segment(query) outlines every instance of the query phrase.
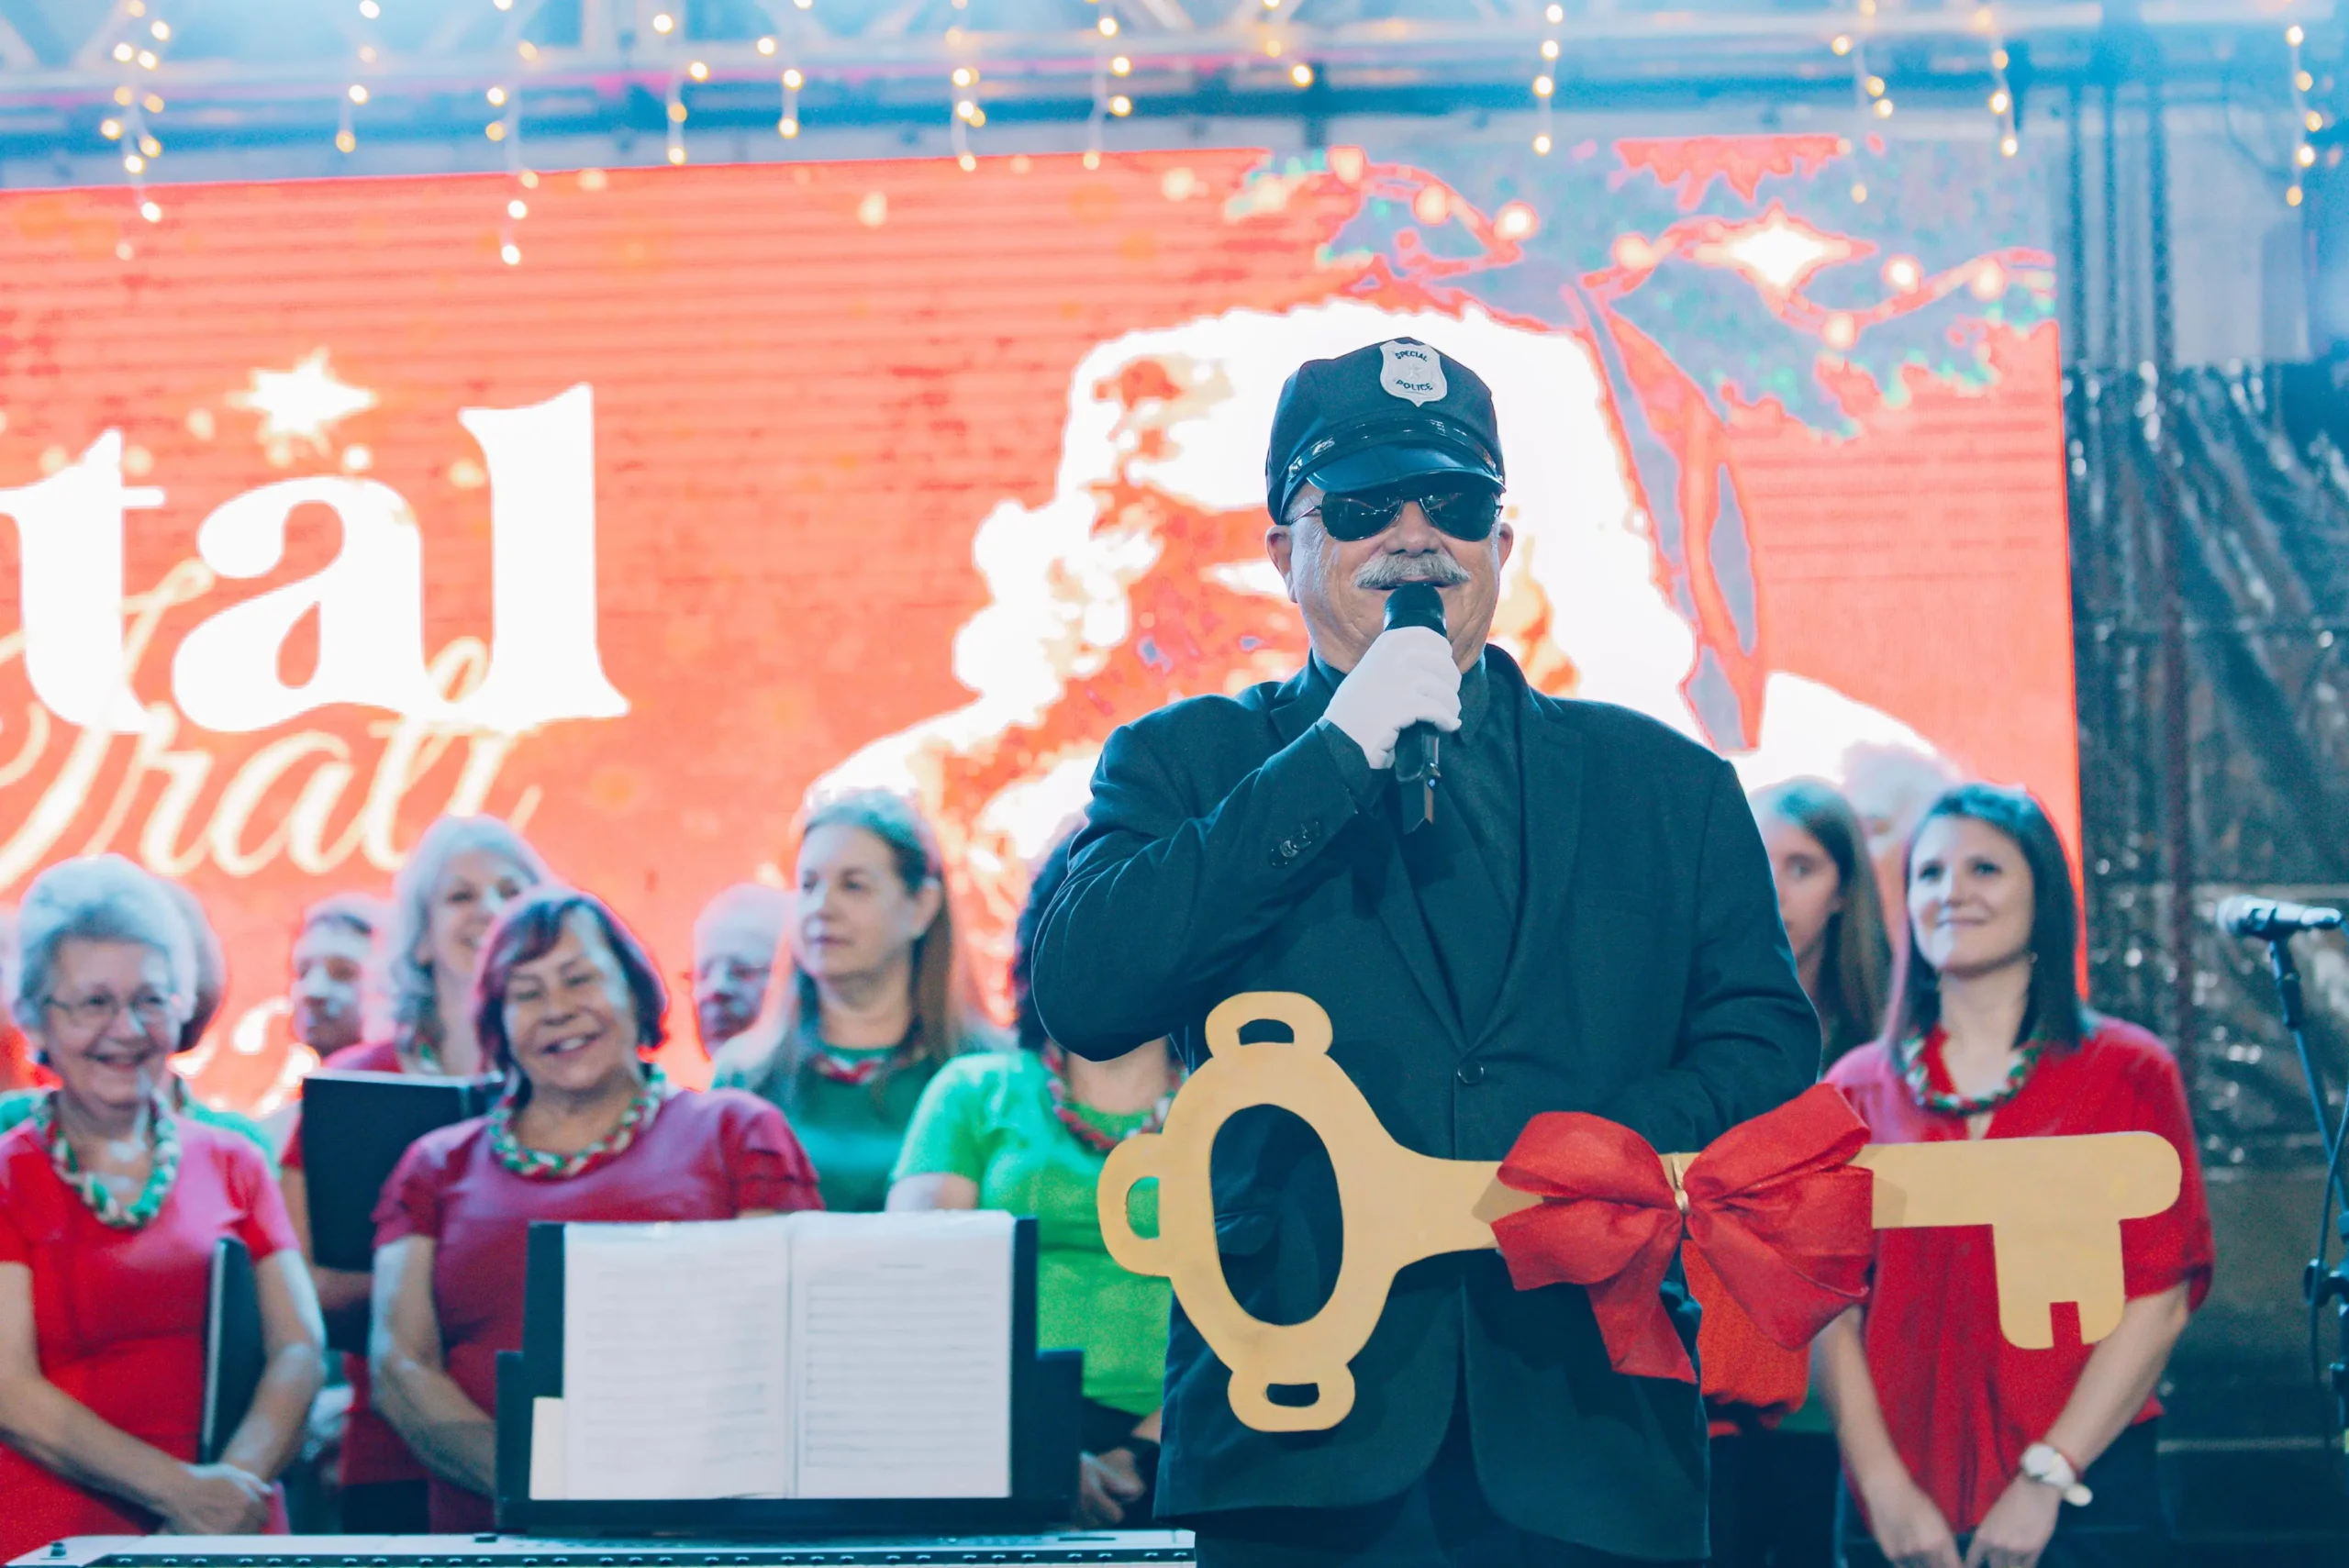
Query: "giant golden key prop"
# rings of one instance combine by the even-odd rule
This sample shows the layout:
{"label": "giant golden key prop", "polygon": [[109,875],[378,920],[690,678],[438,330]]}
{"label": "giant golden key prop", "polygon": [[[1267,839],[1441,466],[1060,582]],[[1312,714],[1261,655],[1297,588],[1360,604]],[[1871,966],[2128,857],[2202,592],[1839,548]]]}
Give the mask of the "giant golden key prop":
{"label": "giant golden key prop", "polygon": [[[1130,1138],[1108,1155],[1097,1191],[1100,1222],[1108,1252],[1130,1272],[1169,1278],[1186,1315],[1230,1373],[1230,1406],[1243,1424],[1266,1431],[1325,1430],[1345,1418],[1355,1397],[1349,1363],[1372,1336],[1397,1271],[1428,1256],[1496,1246],[1491,1221],[1542,1201],[1499,1184],[1497,1162],[1447,1161],[1405,1150],[1389,1137],[1353,1082],[1327,1054],[1333,1032],[1326,1011],[1301,994],[1269,992],[1235,995],[1210,1012],[1204,1028],[1210,1055],[1178,1092],[1161,1132]],[[2182,1173],[2176,1149],[2152,1132],[1866,1147],[1854,1161],[1874,1176],[1873,1218],[1876,1229],[1989,1225],[1992,1234],[2002,1334],[2025,1350],[2053,1345],[2053,1304],[2076,1302],[2083,1340],[2097,1341],[2117,1327],[2125,1302],[2120,1222],[2162,1213],[2178,1198]],[[1296,1325],[1267,1324],[1243,1309],[1229,1289],[1217,1243],[1209,1162],[1216,1134],[1232,1113],[1261,1105],[1284,1108],[1305,1121],[1324,1142],[1338,1184],[1344,1241],[1339,1277],[1319,1313]],[[1158,1182],[1158,1236],[1138,1237],[1128,1220],[1130,1190],[1146,1179]],[[1264,1021],[1287,1026],[1291,1040],[1242,1045],[1241,1029]],[[1274,1404],[1272,1385],[1314,1388],[1310,1405]],[[1675,1186],[1695,1154],[1664,1154]]]}

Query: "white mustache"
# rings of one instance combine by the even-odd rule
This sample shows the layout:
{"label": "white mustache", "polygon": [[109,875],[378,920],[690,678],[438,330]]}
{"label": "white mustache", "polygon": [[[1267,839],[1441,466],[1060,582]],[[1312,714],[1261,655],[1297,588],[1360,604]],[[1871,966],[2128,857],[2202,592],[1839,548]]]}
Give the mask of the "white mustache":
{"label": "white mustache", "polygon": [[1357,588],[1368,590],[1387,590],[1411,584],[1428,584],[1441,588],[1464,585],[1472,580],[1469,572],[1447,553],[1438,550],[1413,554],[1385,554],[1375,558],[1359,570],[1353,583]]}

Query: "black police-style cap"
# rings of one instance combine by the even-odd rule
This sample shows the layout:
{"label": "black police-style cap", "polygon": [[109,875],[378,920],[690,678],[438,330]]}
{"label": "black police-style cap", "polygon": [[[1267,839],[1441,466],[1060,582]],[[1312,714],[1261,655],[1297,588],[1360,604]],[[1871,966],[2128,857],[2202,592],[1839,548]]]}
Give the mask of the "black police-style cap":
{"label": "black police-style cap", "polygon": [[1266,463],[1266,504],[1274,520],[1285,520],[1288,504],[1299,486],[1309,482],[1332,494],[1353,494],[1425,475],[1460,474],[1503,486],[1505,478],[1490,389],[1472,370],[1416,339],[1399,337],[1334,358],[1308,361],[1287,379],[1277,404]]}

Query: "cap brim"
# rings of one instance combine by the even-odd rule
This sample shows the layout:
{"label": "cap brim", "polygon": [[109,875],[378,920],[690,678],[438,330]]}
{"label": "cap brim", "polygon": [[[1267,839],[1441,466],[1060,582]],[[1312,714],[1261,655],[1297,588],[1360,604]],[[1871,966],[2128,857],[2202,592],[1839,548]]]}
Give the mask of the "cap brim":
{"label": "cap brim", "polygon": [[1380,444],[1332,460],[1303,477],[1302,483],[1310,483],[1327,494],[1346,495],[1376,489],[1404,481],[1433,475],[1458,475],[1479,478],[1499,488],[1502,480],[1485,464],[1443,449]]}

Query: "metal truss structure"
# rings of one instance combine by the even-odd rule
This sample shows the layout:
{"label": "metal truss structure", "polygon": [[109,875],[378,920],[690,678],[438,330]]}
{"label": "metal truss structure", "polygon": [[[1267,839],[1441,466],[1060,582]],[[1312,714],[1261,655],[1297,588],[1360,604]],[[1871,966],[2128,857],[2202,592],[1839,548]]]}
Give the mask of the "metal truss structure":
{"label": "metal truss structure", "polygon": [[[2157,56],[2176,95],[2283,58],[2285,27],[2330,22],[2332,1],[2025,0],[1997,6],[1926,0],[0,0],[0,154],[106,152],[102,128],[121,106],[167,98],[172,145],[258,144],[332,137],[340,125],[370,139],[477,136],[501,113],[552,133],[659,132],[684,109],[701,125],[775,123],[786,90],[811,125],[937,124],[954,104],[983,119],[1084,119],[1118,98],[1133,116],[1329,115],[1532,109],[1770,102],[1851,103],[1871,79],[1906,102],[1967,101],[2011,83],[2019,109],[2034,89]],[[2003,83],[1992,57],[2011,53]]]}

